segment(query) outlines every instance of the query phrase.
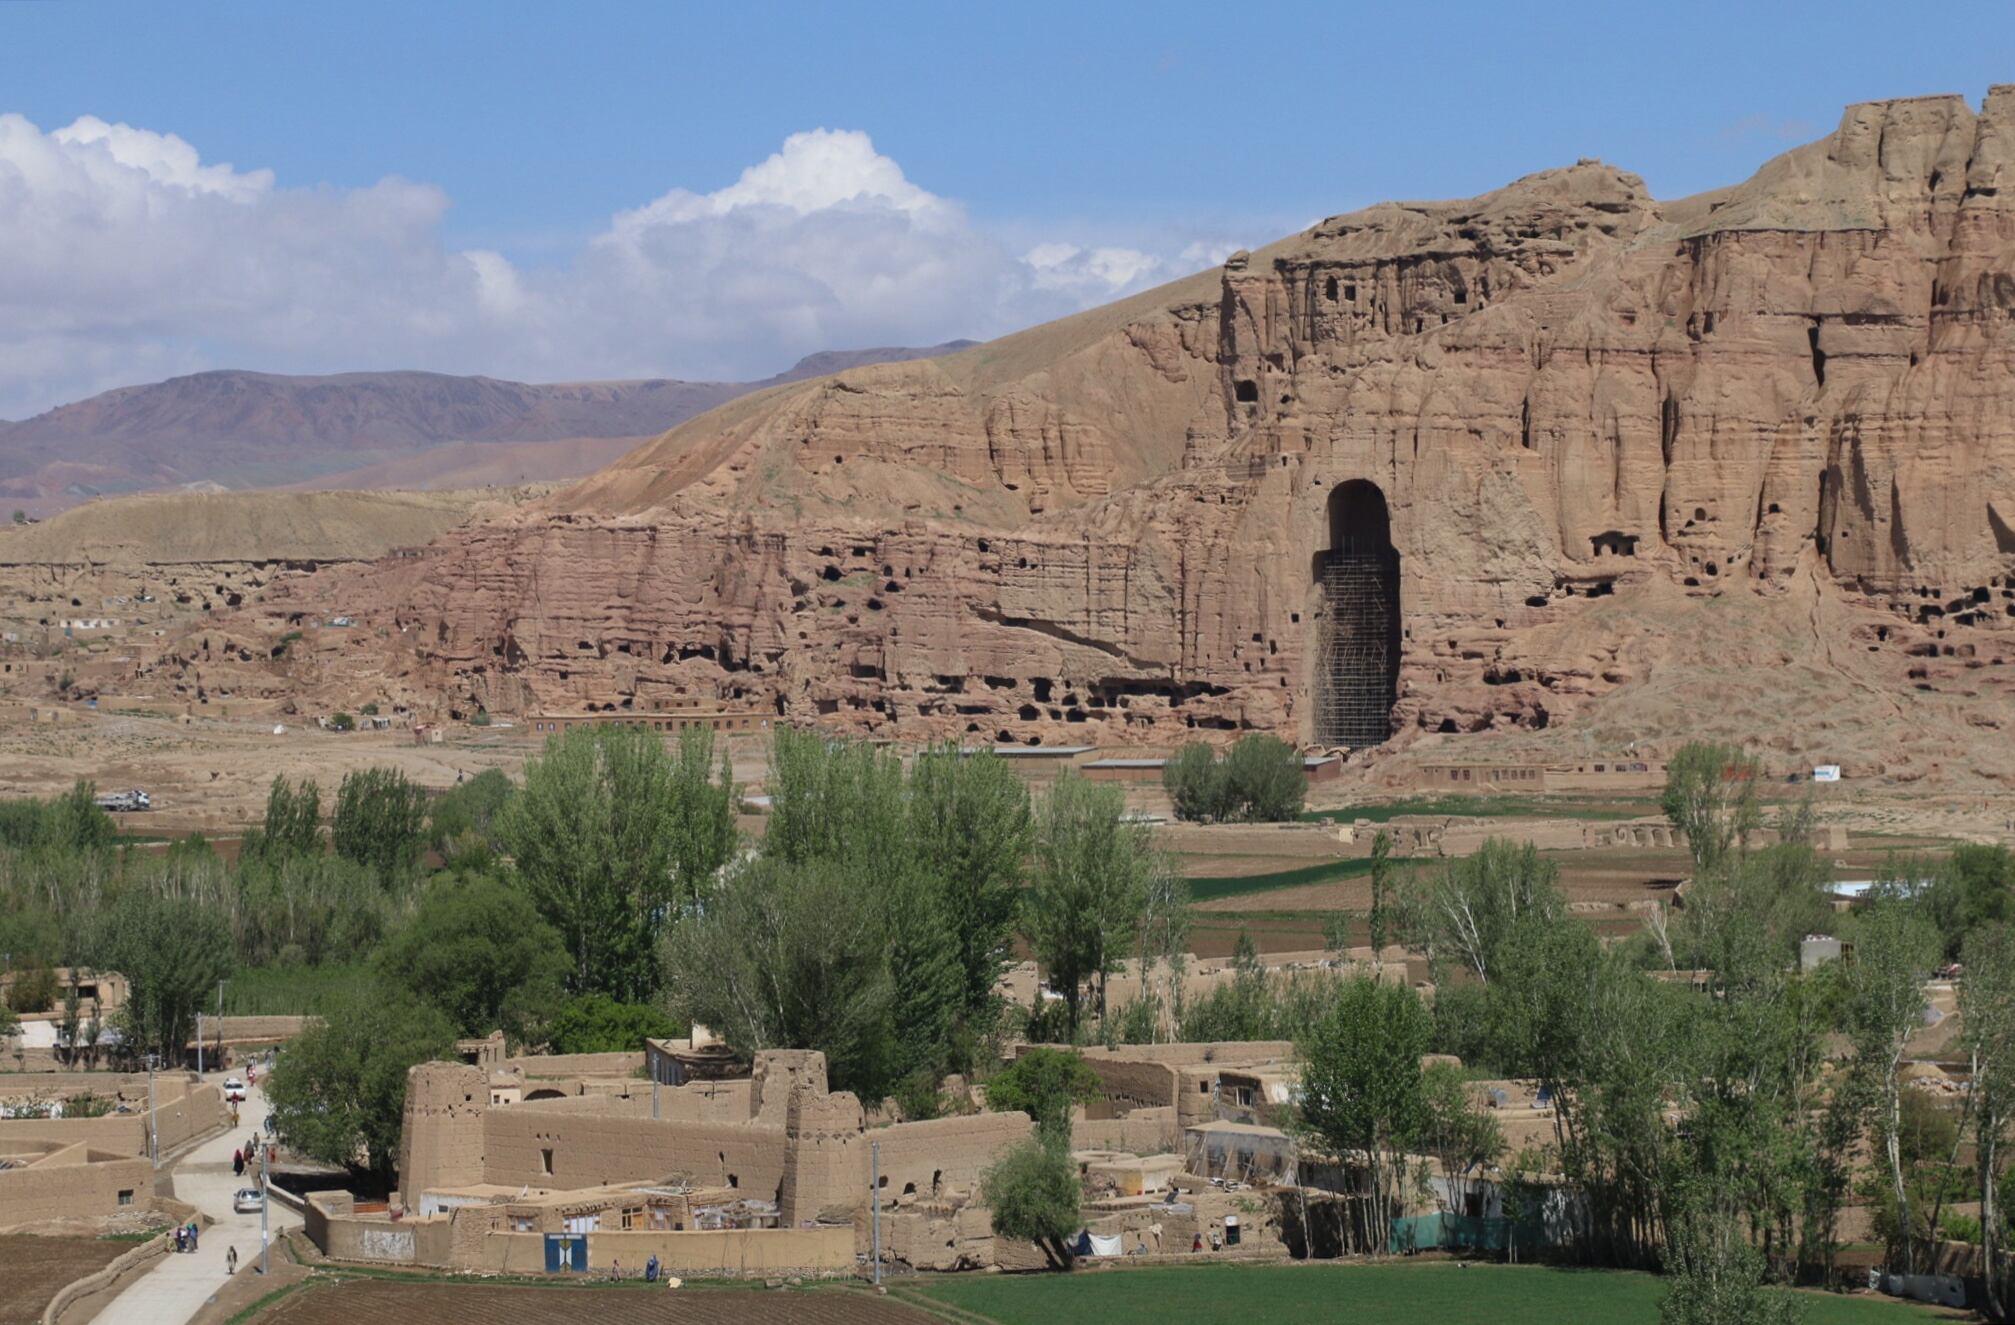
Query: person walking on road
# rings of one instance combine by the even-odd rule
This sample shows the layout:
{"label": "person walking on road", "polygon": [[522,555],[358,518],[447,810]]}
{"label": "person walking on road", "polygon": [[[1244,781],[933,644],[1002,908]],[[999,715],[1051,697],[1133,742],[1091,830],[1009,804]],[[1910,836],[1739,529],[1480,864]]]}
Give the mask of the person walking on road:
{"label": "person walking on road", "polygon": [[227,1249],[226,1266],[227,1277],[234,1275],[238,1260],[238,1254],[234,1245]]}

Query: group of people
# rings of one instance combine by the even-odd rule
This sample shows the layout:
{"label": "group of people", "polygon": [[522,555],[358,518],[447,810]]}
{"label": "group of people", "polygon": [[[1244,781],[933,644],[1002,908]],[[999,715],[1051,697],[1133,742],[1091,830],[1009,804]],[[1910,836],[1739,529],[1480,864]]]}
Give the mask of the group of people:
{"label": "group of people", "polygon": [[[654,1284],[662,1279],[669,1287],[677,1287],[679,1281],[665,1273],[656,1254],[652,1254],[646,1262],[643,1273],[644,1281]],[[614,1280],[621,1280],[624,1276],[619,1259],[614,1259],[611,1266],[610,1277]]]}
{"label": "group of people", "polygon": [[193,1253],[198,1250],[199,1236],[199,1228],[196,1220],[192,1219],[185,1224],[179,1225],[174,1229],[174,1250],[178,1253]]}
{"label": "group of people", "polygon": [[259,1143],[257,1133],[243,1146],[234,1150],[232,1160],[234,1176],[242,1177],[247,1169],[257,1165],[259,1160]]}

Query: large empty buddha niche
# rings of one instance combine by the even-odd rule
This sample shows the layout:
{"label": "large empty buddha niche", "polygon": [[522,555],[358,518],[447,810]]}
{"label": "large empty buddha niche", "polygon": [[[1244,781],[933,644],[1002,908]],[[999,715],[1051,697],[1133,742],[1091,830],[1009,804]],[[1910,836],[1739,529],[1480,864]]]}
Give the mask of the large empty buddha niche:
{"label": "large empty buddha niche", "polygon": [[1387,505],[1380,488],[1368,481],[1354,480],[1336,486],[1328,500],[1329,544],[1316,561],[1326,611],[1319,637],[1315,683],[1315,738],[1323,744],[1359,748],[1381,744],[1390,737],[1400,658],[1399,556],[1392,543]]}

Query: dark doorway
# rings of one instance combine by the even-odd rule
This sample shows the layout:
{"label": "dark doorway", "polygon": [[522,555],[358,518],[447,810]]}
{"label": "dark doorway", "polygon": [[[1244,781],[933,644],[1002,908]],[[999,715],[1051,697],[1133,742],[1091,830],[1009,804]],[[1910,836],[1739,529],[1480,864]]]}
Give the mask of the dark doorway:
{"label": "dark doorway", "polygon": [[1317,572],[1326,610],[1322,628],[1318,633],[1315,684],[1315,739],[1322,744],[1359,748],[1381,744],[1391,736],[1391,711],[1396,698],[1401,646],[1398,554],[1391,541],[1388,507],[1380,489],[1369,481],[1354,480],[1338,485],[1328,498],[1328,549],[1317,557]]}

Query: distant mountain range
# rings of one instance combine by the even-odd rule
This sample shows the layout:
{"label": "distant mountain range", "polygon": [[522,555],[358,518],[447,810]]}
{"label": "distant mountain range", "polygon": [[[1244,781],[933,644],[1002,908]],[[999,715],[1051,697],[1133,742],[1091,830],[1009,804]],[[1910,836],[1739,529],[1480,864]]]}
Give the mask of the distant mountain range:
{"label": "distant mountain range", "polygon": [[458,487],[569,479],[590,473],[649,437],[742,394],[864,365],[940,356],[973,344],[963,340],[926,348],[888,347],[811,354],[785,372],[759,382],[692,382],[668,379],[534,384],[403,370],[300,377],[224,369],[112,390],[20,422],[0,422],[0,501],[41,516],[99,495],[180,487]]}

